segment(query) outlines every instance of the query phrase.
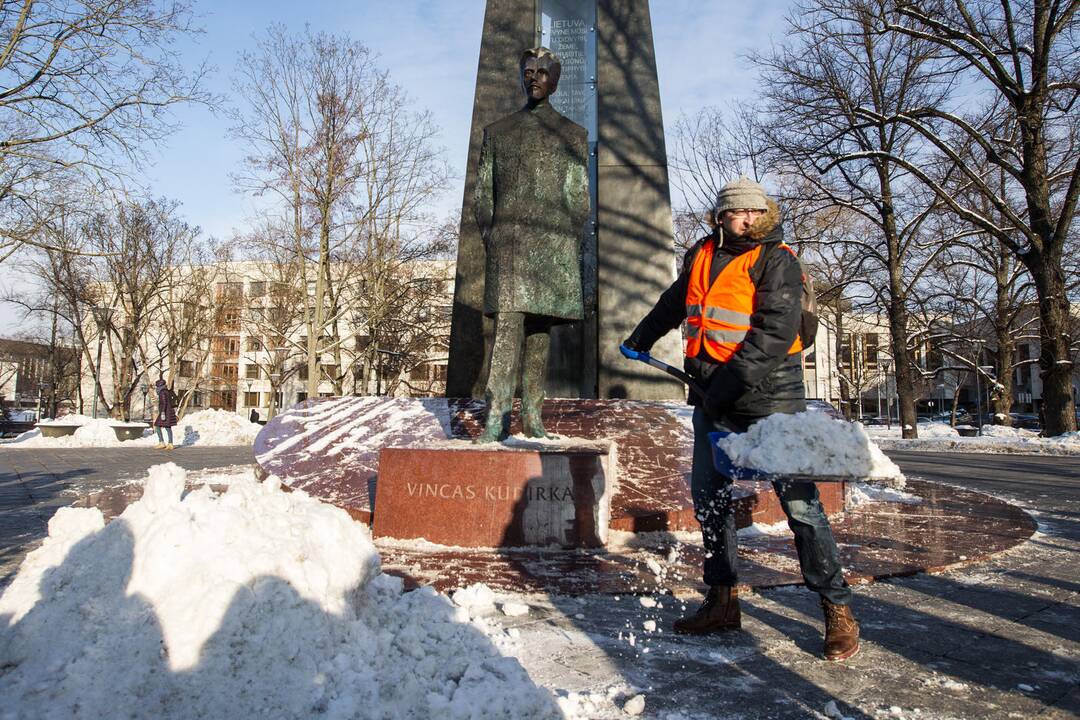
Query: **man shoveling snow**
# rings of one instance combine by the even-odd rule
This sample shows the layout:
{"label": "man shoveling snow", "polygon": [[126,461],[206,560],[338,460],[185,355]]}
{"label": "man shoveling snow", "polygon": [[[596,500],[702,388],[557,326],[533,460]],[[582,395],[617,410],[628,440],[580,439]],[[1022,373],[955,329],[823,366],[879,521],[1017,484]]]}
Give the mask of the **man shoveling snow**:
{"label": "man shoveling snow", "polygon": [[[704,401],[692,395],[694,437],[691,482],[696,517],[701,525],[705,548],[704,581],[710,587],[700,610],[675,622],[675,631],[692,634],[717,633],[742,627],[737,593],[737,542],[731,481],[714,470],[709,433],[717,431],[744,432],[758,421],[774,413],[797,413],[806,409],[800,359],[801,351],[814,337],[800,338],[804,276],[794,252],[784,244],[778,208],[758,183],[742,178],[725,186],[718,194],[713,233],[696,244],[686,255],[681,273],[623,345],[634,351],[647,352],[661,336],[688,321],[685,367],[694,381],[707,389]],[[846,660],[859,650],[859,628],[850,609],[852,593],[843,577],[835,540],[814,483],[777,483],[773,484],[792,529],[805,584],[820,595],[826,621],[824,655],[829,660]]]}

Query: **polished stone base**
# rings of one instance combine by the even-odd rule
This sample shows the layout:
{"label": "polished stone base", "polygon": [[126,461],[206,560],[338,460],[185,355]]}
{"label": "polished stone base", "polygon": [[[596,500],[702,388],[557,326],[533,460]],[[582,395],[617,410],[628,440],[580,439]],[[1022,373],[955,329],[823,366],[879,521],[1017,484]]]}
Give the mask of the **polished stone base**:
{"label": "polished stone base", "polygon": [[373,536],[401,539],[421,539],[447,546],[498,548],[553,545],[565,548],[603,548],[607,538],[614,476],[614,448],[611,443],[521,442],[509,446],[493,443],[478,445],[460,441],[441,447],[412,446],[384,448],[380,454]]}
{"label": "polished stone base", "polygon": [[[388,539],[377,542],[385,571],[403,578],[408,586],[431,585],[443,591],[482,582],[498,591],[567,594],[695,594],[705,589],[700,579],[704,548],[683,534],[660,533],[632,536],[619,548],[609,546],[606,551],[517,551],[479,552],[433,546],[421,548],[407,547]],[[918,503],[870,502],[831,518],[848,582],[856,584],[922,572],[935,572],[977,563],[1027,540],[1037,528],[1034,520],[1021,509],[986,495],[923,481],[909,480],[907,491],[923,499]],[[740,538],[740,585],[745,588],[765,588],[802,583],[791,533]]]}
{"label": "polished stone base", "polygon": [[[277,475],[285,483],[348,510],[355,517],[370,524],[379,473],[379,453],[386,447],[442,446],[448,442],[472,440],[482,431],[487,416],[485,403],[469,399],[348,397],[323,399],[299,404],[270,421],[255,439],[255,456],[261,472]],[[605,400],[549,399],[543,405],[543,423],[548,432],[570,440],[610,442],[615,446],[617,491],[611,499],[610,529],[631,532],[697,530],[689,488],[692,438],[690,409],[684,403]],[[738,482],[735,489],[737,526],[783,521],[784,515],[769,483]],[[826,512],[835,513],[843,509],[843,486],[824,482],[818,486]],[[511,433],[521,433],[519,416],[515,411]]]}

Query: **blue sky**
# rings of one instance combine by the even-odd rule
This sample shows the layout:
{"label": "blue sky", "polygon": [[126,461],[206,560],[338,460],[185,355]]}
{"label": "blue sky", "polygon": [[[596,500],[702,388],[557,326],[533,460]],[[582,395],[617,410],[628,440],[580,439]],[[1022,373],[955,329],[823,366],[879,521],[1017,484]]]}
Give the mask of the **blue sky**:
{"label": "blue sky", "polygon": [[[433,207],[442,216],[460,203],[485,0],[365,0],[352,2],[261,0],[223,0],[215,3],[195,0],[196,21],[206,32],[181,44],[183,55],[193,67],[205,58],[216,69],[208,80],[208,89],[229,99],[232,67],[241,51],[253,47],[253,37],[275,21],[300,30],[304,27],[346,34],[366,45],[379,56],[379,64],[409,93],[418,107],[433,110],[442,129],[441,142],[458,177]],[[758,0],[752,3],[700,0],[653,0],[651,6],[663,112],[668,129],[682,113],[694,113],[703,106],[722,104],[752,94],[756,77],[739,55],[783,38],[783,17],[791,0]],[[173,117],[182,128],[161,147],[150,151],[150,162],[140,174],[154,195],[180,200],[184,218],[210,235],[225,238],[242,229],[254,206],[250,200],[235,191],[228,174],[239,167],[240,153],[227,136],[228,119],[199,106],[178,110]],[[0,304],[0,335],[14,332],[19,320],[13,308]],[[11,286],[14,268],[0,268],[0,286]]]}
{"label": "blue sky", "polygon": [[[460,203],[484,7],[484,0],[398,0],[391,2],[257,2],[227,1],[214,8],[205,2],[198,10],[205,32],[196,43],[186,44],[186,54],[193,63],[206,56],[217,69],[210,81],[211,89],[228,97],[230,86],[229,69],[241,51],[252,46],[252,36],[263,31],[270,22],[347,34],[377,52],[380,63],[420,106],[436,113],[448,159],[458,178],[437,203],[443,213]],[[663,108],[668,126],[681,114],[752,92],[754,77],[738,55],[753,45],[769,44],[771,35],[779,37],[788,0],[769,0],[753,3],[652,0],[652,12]],[[176,114],[183,126],[153,158],[153,166],[147,169],[146,178],[154,193],[178,199],[188,221],[219,237],[230,237],[234,228],[241,229],[253,205],[234,190],[227,174],[239,166],[240,154],[226,136],[228,121],[204,108],[192,108]]]}

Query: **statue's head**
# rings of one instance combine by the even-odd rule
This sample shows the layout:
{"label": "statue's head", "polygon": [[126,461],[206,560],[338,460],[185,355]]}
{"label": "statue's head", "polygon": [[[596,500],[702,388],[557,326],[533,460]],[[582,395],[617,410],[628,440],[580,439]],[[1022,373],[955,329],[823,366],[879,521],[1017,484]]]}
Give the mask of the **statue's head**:
{"label": "statue's head", "polygon": [[537,47],[525,50],[520,59],[521,80],[523,89],[529,102],[533,104],[545,101],[556,90],[561,72],[561,63],[555,54],[550,50],[544,47]]}

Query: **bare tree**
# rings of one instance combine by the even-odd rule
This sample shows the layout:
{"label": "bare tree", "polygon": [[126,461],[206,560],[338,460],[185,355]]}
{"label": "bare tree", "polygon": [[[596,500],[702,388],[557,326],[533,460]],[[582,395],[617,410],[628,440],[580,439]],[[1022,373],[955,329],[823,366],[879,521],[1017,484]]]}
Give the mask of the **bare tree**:
{"label": "bare tree", "polygon": [[680,117],[674,128],[673,177],[683,196],[683,202],[695,219],[707,226],[711,219],[708,214],[714,206],[718,192],[725,184],[743,175],[759,181],[774,171],[775,151],[762,129],[759,108],[747,103],[733,104],[723,108],[712,106],[703,108],[694,115]]}
{"label": "bare tree", "polygon": [[868,221],[875,231],[863,238],[845,240],[864,254],[865,286],[876,293],[888,317],[904,437],[916,437],[915,384],[917,370],[909,340],[910,325],[909,310],[910,294],[935,252],[922,243],[922,226],[934,204],[913,191],[908,171],[891,157],[916,153],[917,134],[886,122],[871,123],[856,113],[859,107],[876,107],[884,116],[916,99],[928,105],[947,91],[935,78],[930,44],[921,40],[885,34],[869,0],[808,0],[790,13],[790,43],[753,58],[763,72],[763,97],[770,115],[770,139],[780,153],[779,165],[805,182],[799,193],[817,200],[820,207],[843,207]]}
{"label": "bare tree", "polygon": [[[250,150],[246,172],[236,178],[242,188],[274,196],[289,218],[288,231],[264,238],[288,250],[305,290],[302,300],[306,347],[308,396],[316,396],[320,381],[327,378],[340,393],[354,355],[346,352],[357,323],[346,322],[350,309],[344,300],[365,292],[377,297],[393,297],[393,284],[407,276],[390,276],[384,271],[427,256],[415,250],[427,244],[418,240],[435,232],[426,205],[444,186],[449,173],[440,150],[433,143],[436,129],[429,113],[413,113],[403,92],[374,64],[366,47],[347,39],[327,34],[291,36],[282,27],[271,27],[255,52],[241,58],[236,88],[246,107],[234,113],[234,133]],[[329,364],[321,361],[327,353],[334,358]]]}
{"label": "bare tree", "polygon": [[[865,122],[899,131],[914,131],[954,165],[956,174],[995,211],[991,215],[954,193],[917,161],[883,147],[866,153],[899,165],[932,189],[959,217],[1000,240],[1029,271],[1039,303],[1041,344],[1040,363],[1044,392],[1044,431],[1055,436],[1076,428],[1070,380],[1074,363],[1071,350],[1069,305],[1062,253],[1072,226],[1080,188],[1080,163],[1077,100],[1080,95],[1080,45],[1076,40],[1078,0],[1034,0],[1018,3],[1007,0],[899,0],[880,5],[885,28],[893,35],[932,45],[941,57],[937,69],[965,83],[966,93],[950,104],[907,97],[890,109],[859,105],[854,111]],[[962,151],[967,145],[979,148],[978,156],[1001,170],[1007,179],[1005,191]]]}
{"label": "bare tree", "polygon": [[187,71],[180,66],[174,40],[195,33],[188,3],[150,0],[26,0],[4,4],[0,10],[0,225],[0,263],[25,243],[41,246],[46,241],[40,230],[58,212],[54,199],[79,178],[116,177],[141,156],[144,148],[172,130],[166,112],[176,103],[211,100],[200,88],[204,68]]}
{"label": "bare tree", "polygon": [[163,358],[151,354],[151,343],[177,281],[181,265],[191,257],[191,250],[200,231],[181,220],[176,213],[178,202],[166,200],[142,200],[122,198],[110,212],[98,212],[85,229],[89,246],[104,256],[95,263],[98,270],[94,284],[98,303],[114,310],[109,326],[106,345],[112,370],[113,392],[111,411],[114,416],[127,416],[130,412],[131,397],[140,383],[148,378],[149,368],[161,365]]}

